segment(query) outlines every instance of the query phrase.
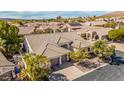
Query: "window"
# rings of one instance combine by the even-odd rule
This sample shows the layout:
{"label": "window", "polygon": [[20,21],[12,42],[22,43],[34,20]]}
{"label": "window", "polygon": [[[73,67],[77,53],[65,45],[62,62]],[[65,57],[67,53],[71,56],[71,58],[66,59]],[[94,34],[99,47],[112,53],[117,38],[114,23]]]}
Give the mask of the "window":
{"label": "window", "polygon": [[88,51],[90,51],[90,48],[88,48]]}

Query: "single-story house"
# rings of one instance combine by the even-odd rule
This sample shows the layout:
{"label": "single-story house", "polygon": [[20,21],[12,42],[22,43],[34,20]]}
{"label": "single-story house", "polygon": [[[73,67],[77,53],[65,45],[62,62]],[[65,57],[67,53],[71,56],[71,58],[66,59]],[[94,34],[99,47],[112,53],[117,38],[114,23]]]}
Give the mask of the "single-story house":
{"label": "single-story house", "polygon": [[34,32],[35,27],[22,26],[18,27],[19,29],[19,35],[25,35],[30,34]]}
{"label": "single-story house", "polygon": [[80,23],[75,22],[73,23],[68,23],[64,25],[65,26],[63,27],[68,29],[68,32],[75,31],[75,30],[80,29],[82,28],[82,24]]}
{"label": "single-story house", "polygon": [[42,22],[31,22],[23,24],[28,27],[35,27],[42,24]]}
{"label": "single-story house", "polygon": [[13,74],[12,74],[14,70],[15,65],[11,62],[10,63],[0,51],[0,80],[10,80],[13,76]]}
{"label": "single-story house", "polygon": [[101,26],[107,23],[106,21],[87,21],[89,22],[85,22],[84,24],[90,26]]}
{"label": "single-story house", "polygon": [[111,28],[98,27],[88,26],[83,26],[82,29],[78,30],[77,31],[78,34],[80,35],[84,33],[90,34],[89,35],[89,40],[91,40],[92,42],[93,38],[92,40],[93,34],[95,31],[98,36],[98,39],[101,39],[99,40],[103,39],[103,38],[108,36],[108,32],[113,29]]}
{"label": "single-story house", "polygon": [[59,31],[60,29],[62,33],[62,30],[64,23],[58,22],[48,22],[50,23],[46,22],[43,22],[41,25],[37,26],[36,30],[41,30],[46,31],[48,29],[52,29],[54,33],[55,31],[56,33],[57,28]]}
{"label": "single-story house", "polygon": [[[68,53],[73,50],[75,50],[72,48],[78,48],[78,43],[81,44],[82,49],[84,47],[89,47],[89,46],[90,43],[85,40],[82,39],[81,36],[80,36],[75,32],[62,32],[64,33],[60,33],[46,34],[42,34],[30,35],[26,35],[25,37],[24,44],[24,48],[28,53],[33,54],[43,55],[47,57],[51,60],[52,64],[53,65],[58,64],[62,64],[63,62],[67,62],[69,59]],[[84,42],[80,41],[83,40]],[[85,42],[86,44],[84,44]],[[77,43],[77,47],[76,45]],[[87,43],[88,45],[86,45]]]}

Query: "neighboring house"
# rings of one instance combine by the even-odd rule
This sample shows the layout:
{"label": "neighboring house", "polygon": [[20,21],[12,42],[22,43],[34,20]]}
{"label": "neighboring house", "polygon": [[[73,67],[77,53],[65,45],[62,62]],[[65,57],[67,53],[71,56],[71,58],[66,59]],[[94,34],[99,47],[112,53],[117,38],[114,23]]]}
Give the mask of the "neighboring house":
{"label": "neighboring house", "polygon": [[120,23],[124,23],[124,19],[119,19],[114,22]]}
{"label": "neighboring house", "polygon": [[19,28],[19,35],[25,35],[30,34],[34,32],[35,27],[32,27],[22,26],[17,28]]}
{"label": "neighboring house", "polygon": [[0,80],[11,80],[13,76],[13,73],[15,65],[7,60],[4,55],[0,52]]}
{"label": "neighboring house", "polygon": [[101,26],[107,23],[108,22],[102,21],[87,21],[89,22],[85,22],[84,24],[90,26]]}
{"label": "neighboring house", "polygon": [[96,21],[104,21],[104,18],[97,18]]}
{"label": "neighboring house", "polygon": [[[38,28],[35,30],[43,30],[44,31],[48,29],[52,29],[54,33],[55,31],[56,33],[57,28],[59,30],[62,30],[64,24],[60,22],[48,22],[50,23],[45,22],[43,23],[36,27]],[[61,31],[61,32],[62,32],[63,31]]]}
{"label": "neighboring house", "polygon": [[25,35],[30,34],[34,32],[35,34],[35,30],[37,33],[37,31],[41,31],[45,32],[46,30],[46,32],[50,30],[49,29],[54,31],[52,32],[63,32],[63,27],[64,23],[58,22],[33,22],[31,23],[27,23],[22,26],[20,26],[18,27],[20,31],[19,30],[19,35]]}
{"label": "neighboring house", "polygon": [[120,17],[113,17],[109,18],[104,18],[104,21],[108,22],[112,22],[112,21],[116,22],[116,21],[120,20]]}
{"label": "neighboring house", "polygon": [[74,31],[78,29],[81,29],[82,28],[82,24],[81,23],[77,23],[76,22],[72,23],[69,23],[65,24],[64,28],[67,28],[68,30],[68,32]]}
{"label": "neighboring house", "polygon": [[94,40],[96,39],[91,37],[93,37],[93,34],[95,31],[98,36],[98,39],[103,40],[101,39],[106,39],[107,41],[108,37],[108,32],[113,29],[109,28],[104,28],[100,27],[102,28],[92,29],[94,30],[89,30],[88,33],[90,34],[90,38],[89,36],[90,40]]}
{"label": "neighboring house", "polygon": [[108,36],[108,32],[113,29],[111,28],[97,27],[87,26],[83,26],[82,29],[78,30],[77,31],[78,34],[80,35],[84,33],[90,34],[89,35],[89,40],[91,40],[91,41],[95,39],[91,37],[93,37],[93,34],[95,31],[98,36],[98,39],[101,39],[99,40],[104,39],[108,39],[106,37]]}
{"label": "neighboring house", "polygon": [[79,44],[81,45],[81,48],[85,47],[89,47],[89,46],[88,42],[84,40],[78,35],[77,34],[76,32],[63,32],[65,33],[61,33],[47,34],[43,34],[31,35],[27,35],[25,36],[24,47],[26,51],[27,52],[31,54],[35,54],[47,56],[51,61],[52,65],[61,64],[64,62],[67,62],[69,59],[68,53],[73,50],[77,49]]}
{"label": "neighboring house", "polygon": [[23,24],[28,27],[36,27],[37,25],[41,25],[43,23],[41,22],[31,22]]}

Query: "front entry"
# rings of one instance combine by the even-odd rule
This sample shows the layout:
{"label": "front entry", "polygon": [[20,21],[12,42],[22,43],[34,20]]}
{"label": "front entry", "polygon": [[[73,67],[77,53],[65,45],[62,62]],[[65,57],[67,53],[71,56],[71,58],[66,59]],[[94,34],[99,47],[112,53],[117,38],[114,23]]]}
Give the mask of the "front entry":
{"label": "front entry", "polygon": [[68,56],[67,55],[63,55],[57,58],[51,59],[50,62],[51,60],[51,64],[52,66],[61,65],[66,62],[68,62]]}
{"label": "front entry", "polygon": [[67,60],[67,58],[68,60],[67,55],[63,55],[62,58],[62,63],[67,62],[69,61]]}
{"label": "front entry", "polygon": [[54,66],[59,64],[59,58],[55,58],[50,60],[51,61],[51,65]]}

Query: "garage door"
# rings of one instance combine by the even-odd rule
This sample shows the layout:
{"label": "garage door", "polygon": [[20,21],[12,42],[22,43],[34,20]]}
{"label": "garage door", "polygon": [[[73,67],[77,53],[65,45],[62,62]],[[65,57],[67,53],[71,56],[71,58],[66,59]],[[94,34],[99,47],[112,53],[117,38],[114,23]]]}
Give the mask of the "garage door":
{"label": "garage door", "polygon": [[62,63],[65,62],[67,62],[67,55],[63,55],[62,58]]}
{"label": "garage door", "polygon": [[59,64],[59,58],[55,58],[50,60],[51,61],[51,65],[54,66],[58,64]]}

